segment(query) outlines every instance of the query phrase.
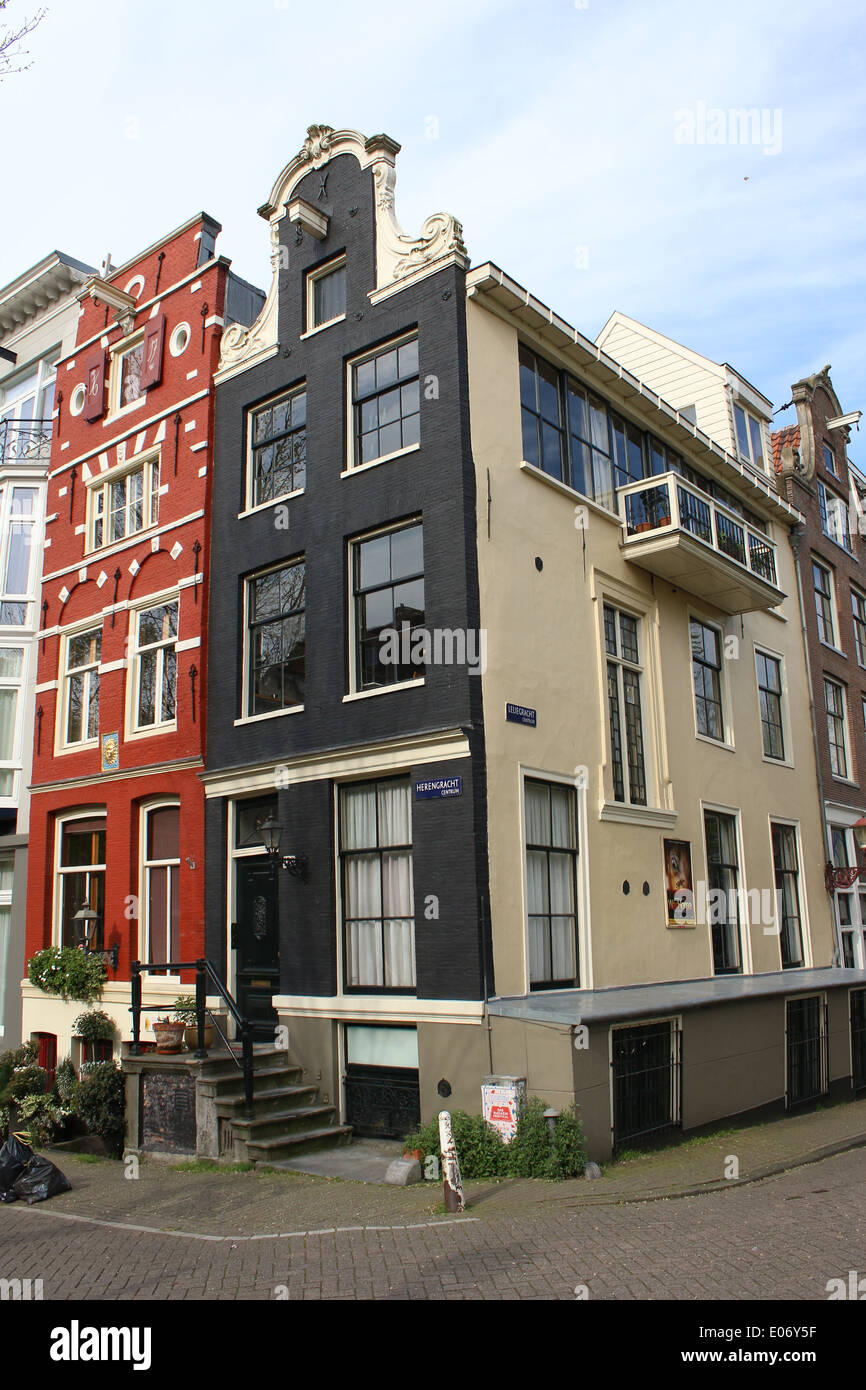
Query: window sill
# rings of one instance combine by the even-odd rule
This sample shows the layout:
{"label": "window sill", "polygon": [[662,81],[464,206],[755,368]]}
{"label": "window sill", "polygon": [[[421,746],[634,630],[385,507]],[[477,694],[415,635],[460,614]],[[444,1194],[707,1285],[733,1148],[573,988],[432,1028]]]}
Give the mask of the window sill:
{"label": "window sill", "polygon": [[341,698],[343,703],[356,701],[423,686],[426,678],[421,678],[363,691],[350,693]]}
{"label": "window sill", "polygon": [[762,753],[762,761],[772,766],[791,769],[795,769],[795,763],[789,759],[782,759],[774,758]]}
{"label": "window sill", "polygon": [[345,321],[347,315],[343,314],[328,321],[318,325],[306,331],[299,335],[299,340],[302,341],[315,335],[341,322]]}
{"label": "window sill", "polygon": [[303,704],[250,716],[245,716],[233,721],[235,727],[256,723],[276,718],[299,713],[304,711],[305,706]]}
{"label": "window sill", "polygon": [[678,819],[678,812],[668,811],[662,808],[638,806],[627,803],[604,801],[599,810],[599,820],[603,821],[641,825],[665,829],[674,828]]}
{"label": "window sill", "polygon": [[819,642],[826,649],[846,661],[848,660],[847,654],[840,648],[819,638]]}
{"label": "window sill", "polygon": [[62,756],[89,751],[97,750],[99,747],[99,739],[97,738],[70,745],[56,746],[54,752],[56,756]]}
{"label": "window sill", "polygon": [[859,783],[847,777],[841,777],[831,772],[831,776],[834,781],[846,786],[859,789]]}
{"label": "window sill", "polygon": [[103,426],[107,427],[138,409],[146,402],[147,396],[146,390],[139,398],[125,406],[115,409],[110,409],[103,422]]}
{"label": "window sill", "polygon": [[142,729],[136,729],[130,732],[126,732],[123,739],[124,743],[150,738],[165,734],[175,733],[177,730],[177,724],[175,720],[171,722],[157,725]]}
{"label": "window sill", "polygon": [[602,506],[590,497],[581,493],[570,485],[548,474],[543,470],[525,460],[521,460],[519,464],[520,470],[584,505],[599,516],[622,527],[622,519],[619,514]]}
{"label": "window sill", "polygon": [[353,466],[342,471],[339,476],[343,478],[362,472],[390,461],[407,455],[420,449],[420,443],[416,443],[373,460]]}
{"label": "window sill", "polygon": [[247,508],[237,514],[240,519],[255,515],[273,508],[291,499],[304,495],[306,488],[299,488],[270,500],[258,504]]}
{"label": "window sill", "polygon": [[84,560],[99,560],[140,541],[151,537],[158,532],[158,525],[152,525],[144,529],[129,534],[116,540],[112,540],[98,547],[86,548],[84,552]]}
{"label": "window sill", "polygon": [[703,742],[713,747],[727,751],[732,753],[736,753],[735,745],[731,742],[724,740],[718,740],[708,736],[696,732],[695,735],[696,740]]}

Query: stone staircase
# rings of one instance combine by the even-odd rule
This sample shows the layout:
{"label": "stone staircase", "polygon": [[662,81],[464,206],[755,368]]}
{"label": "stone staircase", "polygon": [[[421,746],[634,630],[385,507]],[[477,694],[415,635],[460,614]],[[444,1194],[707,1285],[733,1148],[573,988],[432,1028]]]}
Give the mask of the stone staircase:
{"label": "stone staircase", "polygon": [[[205,1086],[213,1101],[217,1118],[219,1155],[238,1161],[265,1165],[276,1161],[287,1162],[299,1153],[350,1142],[352,1128],[338,1124],[335,1105],[320,1103],[318,1086],[302,1084],[302,1069],[290,1062],[287,1052],[269,1045],[254,1045],[253,1118],[246,1117],[242,1071],[227,1053],[212,1052],[200,1065],[199,1084]],[[240,1063],[240,1047],[231,1049]]]}

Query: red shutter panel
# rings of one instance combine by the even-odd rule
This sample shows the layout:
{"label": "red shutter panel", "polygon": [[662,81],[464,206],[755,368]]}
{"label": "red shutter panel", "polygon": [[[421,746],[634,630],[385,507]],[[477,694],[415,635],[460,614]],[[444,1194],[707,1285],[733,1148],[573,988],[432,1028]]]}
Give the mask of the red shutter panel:
{"label": "red shutter panel", "polygon": [[141,380],[141,389],[145,390],[161,381],[165,327],[165,314],[160,314],[146,324],[144,335]]}
{"label": "red shutter panel", "polygon": [[85,420],[92,421],[98,419],[103,415],[105,407],[104,395],[105,379],[105,353],[101,351],[96,355],[90,357],[85,364],[85,389],[86,393],[83,413]]}

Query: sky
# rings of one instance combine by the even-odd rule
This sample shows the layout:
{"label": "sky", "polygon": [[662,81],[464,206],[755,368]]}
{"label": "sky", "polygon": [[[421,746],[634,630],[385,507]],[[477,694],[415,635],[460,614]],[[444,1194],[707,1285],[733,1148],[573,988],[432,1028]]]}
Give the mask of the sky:
{"label": "sky", "polygon": [[[240,275],[266,289],[270,279],[267,226],[255,213],[314,122],[398,139],[396,215],[412,236],[431,212],[448,211],[460,219],[472,264],[491,260],[591,339],[616,308],[717,361],[728,361],[779,408],[790,400],[790,383],[828,364],[843,410],[866,409],[864,309],[866,198],[866,12],[862,0],[724,0],[440,0],[434,5],[336,1],[314,7],[291,0],[54,0],[27,43],[29,68],[0,81],[0,125],[6,150],[0,231],[0,285],[56,248],[99,268],[108,251],[117,266],[203,208],[223,223],[218,248]],[[39,7],[33,0],[10,0],[0,24],[17,24]],[[866,469],[866,418],[848,452]],[[747,132],[727,113],[745,108],[762,114]],[[795,421],[791,408],[775,424]]]}

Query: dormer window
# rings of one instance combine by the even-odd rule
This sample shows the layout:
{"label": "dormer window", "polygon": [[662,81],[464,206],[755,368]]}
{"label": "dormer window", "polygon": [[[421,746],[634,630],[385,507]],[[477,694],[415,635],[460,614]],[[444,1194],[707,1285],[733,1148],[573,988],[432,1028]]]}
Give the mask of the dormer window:
{"label": "dormer window", "polygon": [[307,280],[307,332],[312,331],[343,319],[346,312],[346,257],[342,256],[308,273]]}
{"label": "dormer window", "polygon": [[824,463],[826,468],[834,477],[838,477],[838,471],[835,456],[830,446],[824,443],[823,450]]}
{"label": "dormer window", "polygon": [[121,409],[135,402],[143,393],[141,383],[144,344],[142,339],[130,350],[120,355],[117,365],[119,377],[117,408]]}
{"label": "dormer window", "polygon": [[757,469],[765,471],[763,433],[763,425],[756,417],[745,411],[741,406],[734,404],[734,411],[738,452],[741,458],[751,463]]}

